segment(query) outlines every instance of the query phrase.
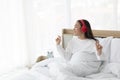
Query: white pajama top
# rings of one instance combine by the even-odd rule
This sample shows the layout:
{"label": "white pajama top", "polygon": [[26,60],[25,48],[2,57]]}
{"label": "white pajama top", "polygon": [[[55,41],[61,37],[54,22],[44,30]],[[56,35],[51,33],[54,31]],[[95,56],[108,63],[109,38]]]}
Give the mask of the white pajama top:
{"label": "white pajama top", "polygon": [[61,56],[64,57],[65,61],[66,59],[70,65],[67,67],[72,69],[70,70],[74,73],[72,74],[75,74],[79,76],[84,76],[94,73],[98,72],[98,70],[101,64],[101,61],[100,60],[102,56],[104,54],[100,54],[102,55],[100,56],[99,57],[97,52],[95,42],[96,44],[95,40],[91,39],[86,39],[82,40],[77,37],[72,38],[70,41],[69,41],[67,46],[66,49],[63,49],[62,46],[58,45],[57,44],[57,49]]}

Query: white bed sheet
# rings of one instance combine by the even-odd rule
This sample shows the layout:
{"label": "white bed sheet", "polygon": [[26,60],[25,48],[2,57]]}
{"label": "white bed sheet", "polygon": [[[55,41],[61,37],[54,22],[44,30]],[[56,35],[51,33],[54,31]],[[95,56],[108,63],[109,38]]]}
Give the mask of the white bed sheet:
{"label": "white bed sheet", "polygon": [[19,75],[12,79],[10,80],[52,80],[50,78],[42,74],[35,71],[30,71],[26,72],[22,73],[24,74]]}
{"label": "white bed sheet", "polygon": [[55,78],[49,77],[40,73],[36,72],[28,72],[26,73],[25,73],[16,77],[17,78],[11,79],[14,80],[120,80],[120,79],[115,77],[114,75],[110,74],[101,73],[99,74],[95,74],[86,78],[73,76],[64,75],[60,75],[57,79]]}
{"label": "white bed sheet", "polygon": [[[34,66],[33,67],[30,71],[27,71],[22,74],[21,74],[17,76],[10,80],[120,80],[120,78],[117,78],[116,75],[115,75],[111,73],[104,73],[104,72],[96,74],[93,74],[83,78],[84,77],[71,76],[68,74],[63,74],[59,73],[59,70],[58,72],[56,68],[55,71],[56,69],[56,73],[52,73],[52,75],[55,74],[59,74],[59,76],[55,77],[57,76],[51,76],[51,72],[53,71],[50,71],[50,70],[47,66],[46,64],[48,64],[55,61],[54,60],[56,61],[54,62],[64,62],[64,60],[61,61],[61,59],[51,59],[38,63]],[[52,67],[54,67],[53,65]],[[55,72],[54,70],[53,72]]]}

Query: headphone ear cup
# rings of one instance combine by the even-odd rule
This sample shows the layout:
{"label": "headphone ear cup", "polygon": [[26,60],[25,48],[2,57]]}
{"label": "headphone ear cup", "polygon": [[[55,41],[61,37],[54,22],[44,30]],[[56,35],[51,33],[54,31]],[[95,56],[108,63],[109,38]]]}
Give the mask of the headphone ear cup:
{"label": "headphone ear cup", "polygon": [[85,33],[87,30],[86,26],[83,25],[81,28],[81,31]]}
{"label": "headphone ear cup", "polygon": [[82,23],[81,31],[85,33],[87,30],[87,28],[83,20],[79,21]]}

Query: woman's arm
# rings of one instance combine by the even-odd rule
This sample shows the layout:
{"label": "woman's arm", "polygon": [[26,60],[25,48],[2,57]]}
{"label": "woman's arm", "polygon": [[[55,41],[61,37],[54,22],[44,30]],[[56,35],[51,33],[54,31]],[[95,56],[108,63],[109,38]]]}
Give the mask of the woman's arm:
{"label": "woman's arm", "polygon": [[103,48],[99,43],[99,41],[96,41],[95,45],[96,43],[96,55],[98,60],[105,60],[105,56],[102,50]]}
{"label": "woman's arm", "polygon": [[95,45],[96,43],[96,46],[97,52],[99,56],[102,54],[102,48],[103,48],[99,43],[99,41],[96,41]]}
{"label": "woman's arm", "polygon": [[61,38],[59,35],[56,40],[57,50],[61,56],[65,58],[66,60],[70,60],[72,55],[72,51],[70,50],[72,50],[72,46],[71,41],[69,41],[67,46],[66,49],[62,48],[61,44],[60,46]]}

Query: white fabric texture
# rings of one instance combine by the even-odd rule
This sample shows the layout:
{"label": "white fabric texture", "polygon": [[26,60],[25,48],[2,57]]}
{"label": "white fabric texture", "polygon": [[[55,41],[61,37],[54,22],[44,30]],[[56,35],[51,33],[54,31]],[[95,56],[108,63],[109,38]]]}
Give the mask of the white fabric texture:
{"label": "white fabric texture", "polygon": [[[104,73],[101,73],[89,75],[86,77],[80,77],[70,73],[70,68],[64,66],[66,66],[66,64],[63,64],[65,62],[63,61],[59,58],[60,59],[49,59],[45,60],[42,62],[40,62],[34,65],[34,67],[29,71],[25,71],[24,73],[17,76],[11,79],[6,79],[8,80],[119,80],[119,78],[117,79],[116,76],[118,75],[114,75],[117,70],[117,68],[118,70],[120,66],[118,64],[116,67],[112,64],[108,66],[108,68],[106,69],[110,68],[109,66],[113,66],[115,68],[111,68],[111,69],[115,69],[112,71],[116,71],[114,72],[114,74],[108,73],[109,72],[110,72],[110,70],[107,72],[104,71]],[[46,64],[51,64],[47,66],[49,66],[49,68],[43,67],[43,65],[48,65]],[[57,77],[55,76],[60,75]],[[61,65],[62,63],[62,66],[59,65]],[[61,67],[65,67],[63,68],[62,68]],[[62,69],[60,70],[60,68]]]}
{"label": "white fabric texture", "polygon": [[115,75],[119,78],[120,78],[120,63],[110,63],[106,65],[102,71],[102,72],[107,73],[111,73]]}
{"label": "white fabric texture", "polygon": [[63,58],[57,57],[55,58],[50,58],[39,62],[34,65],[31,70],[34,71],[35,71],[39,72],[48,76],[53,75],[51,76],[56,76],[59,71],[59,69],[58,69],[60,65],[61,64],[65,64],[66,62]]}
{"label": "white fabric texture", "polygon": [[99,79],[101,79],[112,78],[117,77],[115,75],[111,73],[107,73],[101,72],[102,73],[98,73],[86,76],[86,78]]}
{"label": "white fabric texture", "polygon": [[110,63],[110,68],[111,72],[117,76],[119,79],[120,77],[120,63]]}
{"label": "white fabric texture", "polygon": [[110,62],[120,62],[120,39],[118,38],[114,38],[113,40],[112,38],[111,45],[111,51]]}
{"label": "white fabric texture", "polygon": [[47,76],[42,74],[42,73],[35,71],[27,71],[29,72],[24,72],[24,73],[17,76],[9,80],[51,80],[51,78]]}
{"label": "white fabric texture", "polygon": [[96,54],[97,56],[95,42],[96,41],[88,39],[82,40],[76,37],[74,38],[72,38],[69,42],[67,47],[65,51],[59,44],[57,47],[58,52],[67,60],[70,65],[69,67],[71,68],[73,73],[79,76],[85,76],[89,74],[97,72],[101,63],[97,58]]}
{"label": "white fabric texture", "polygon": [[[94,57],[94,58],[91,58],[93,59],[97,60],[95,59],[97,57],[98,61],[100,59],[104,59],[102,54],[101,57],[100,55],[98,59],[98,56],[96,48],[95,43],[95,42],[96,41],[87,39],[85,40],[81,40],[77,38],[79,37],[73,37],[68,43],[67,48],[66,46],[66,50],[65,50],[59,45],[57,45],[57,49],[61,56],[63,56],[66,60],[70,60],[72,55],[73,55],[73,53],[79,52],[79,51],[84,53],[88,52],[92,54],[93,52],[93,55],[95,52],[96,56],[95,58],[95,56],[95,54]],[[86,60],[85,58],[87,58],[88,61],[88,59],[89,58],[91,57],[83,57],[83,56],[87,56],[85,55],[82,56],[80,57]],[[86,54],[88,55],[90,54]],[[92,60],[90,59],[89,60]]]}

